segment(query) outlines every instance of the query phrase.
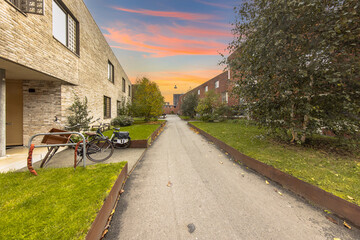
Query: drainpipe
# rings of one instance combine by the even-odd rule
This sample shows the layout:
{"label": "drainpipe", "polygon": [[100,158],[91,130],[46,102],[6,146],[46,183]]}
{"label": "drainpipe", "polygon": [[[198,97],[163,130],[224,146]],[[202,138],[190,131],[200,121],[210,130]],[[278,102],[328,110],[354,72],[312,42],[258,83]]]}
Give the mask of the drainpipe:
{"label": "drainpipe", "polygon": [[2,157],[6,155],[6,86],[5,73],[5,69],[0,69],[0,157]]}

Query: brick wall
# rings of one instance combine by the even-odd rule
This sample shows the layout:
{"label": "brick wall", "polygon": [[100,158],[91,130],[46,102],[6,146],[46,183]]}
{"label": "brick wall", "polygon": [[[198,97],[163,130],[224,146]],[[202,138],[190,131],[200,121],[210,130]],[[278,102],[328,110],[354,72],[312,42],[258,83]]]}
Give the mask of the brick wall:
{"label": "brick wall", "polygon": [[[41,132],[47,132],[52,126],[51,122],[55,115],[60,116],[62,121],[66,122],[66,117],[69,113],[67,109],[73,102],[75,93],[82,99],[86,96],[88,100],[89,109],[94,117],[103,119],[103,99],[104,95],[111,98],[111,118],[117,117],[117,101],[131,101],[131,96],[128,96],[128,86],[132,84],[82,0],[66,0],[62,1],[78,21],[80,33],[79,55],[75,54],[53,37],[52,28],[52,0],[44,0],[45,6],[45,15],[26,14],[26,16],[5,1],[0,1],[0,58],[14,62],[20,65],[57,78],[60,81],[41,81],[22,79],[17,80],[23,80],[24,98],[24,141],[25,145],[30,135]],[[109,60],[114,65],[114,83],[107,80]],[[125,78],[125,92],[122,91],[122,78]],[[27,92],[29,87],[36,90],[35,94]],[[110,118],[104,121],[109,122]]]}

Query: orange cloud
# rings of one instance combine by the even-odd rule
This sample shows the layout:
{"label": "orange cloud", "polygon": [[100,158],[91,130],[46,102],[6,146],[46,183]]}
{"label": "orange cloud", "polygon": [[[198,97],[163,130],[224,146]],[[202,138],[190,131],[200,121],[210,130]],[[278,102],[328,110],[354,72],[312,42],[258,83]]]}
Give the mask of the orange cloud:
{"label": "orange cloud", "polygon": [[[192,89],[216,76],[221,73],[222,73],[222,69],[200,69],[202,70],[182,71],[172,71],[150,72],[142,73],[135,76],[130,76],[130,78],[135,84],[136,78],[140,78],[144,76],[148,77],[152,81],[157,83],[161,92],[164,97],[166,102],[172,103],[173,99],[173,94],[185,93]],[[175,84],[177,87],[177,89],[174,89]]]}
{"label": "orange cloud", "polygon": [[151,33],[137,33],[131,30],[123,28],[123,29],[105,28],[109,33],[103,35],[109,40],[117,45],[111,44],[111,47],[148,53],[151,53],[151,57],[162,57],[180,55],[218,55],[218,51],[222,51],[226,48],[226,44],[220,43],[214,41],[192,40],[166,36],[161,34],[159,29],[153,28]]}
{"label": "orange cloud", "polygon": [[170,30],[175,33],[189,36],[200,37],[232,37],[233,35],[230,31],[213,29],[200,28],[188,26],[183,26],[175,25],[175,27],[169,27]]}
{"label": "orange cloud", "polygon": [[215,15],[208,14],[190,13],[185,12],[165,11],[157,11],[142,9],[137,10],[118,7],[114,7],[112,8],[121,11],[129,12],[133,13],[137,13],[150,16],[164,17],[171,18],[175,18],[185,20],[195,21],[202,20],[206,20],[219,19],[219,17]]}

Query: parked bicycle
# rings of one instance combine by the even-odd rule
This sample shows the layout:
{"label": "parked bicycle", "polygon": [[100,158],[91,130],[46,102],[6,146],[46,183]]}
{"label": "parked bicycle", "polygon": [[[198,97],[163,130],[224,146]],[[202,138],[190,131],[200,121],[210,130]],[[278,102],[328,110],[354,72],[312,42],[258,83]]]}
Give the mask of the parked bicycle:
{"label": "parked bicycle", "polygon": [[[100,162],[104,161],[108,159],[113,155],[114,149],[113,145],[109,139],[103,138],[92,138],[93,134],[87,132],[86,145],[86,155],[88,159],[94,162]],[[77,144],[72,138],[68,136],[66,143],[73,144],[71,145],[75,149],[76,153],[77,159],[76,166],[82,161],[83,157],[83,149],[84,144],[82,143]],[[59,149],[58,145],[53,147],[48,147],[48,152],[45,157],[42,161],[40,165],[41,168],[45,166],[55,154]],[[72,127],[68,127],[61,123],[61,121],[55,116],[54,122],[66,130],[54,129],[58,132],[64,131],[65,132]],[[77,147],[75,148],[75,144]]]}
{"label": "parked bicycle", "polygon": [[129,133],[130,132],[124,131],[120,131],[120,128],[114,128],[113,132],[110,138],[107,137],[103,135],[104,128],[104,124],[100,122],[99,121],[99,119],[95,120],[98,121],[99,123],[98,129],[97,129],[96,133],[86,133],[90,138],[91,139],[108,139],[112,143],[115,148],[126,148],[130,146],[131,140]]}

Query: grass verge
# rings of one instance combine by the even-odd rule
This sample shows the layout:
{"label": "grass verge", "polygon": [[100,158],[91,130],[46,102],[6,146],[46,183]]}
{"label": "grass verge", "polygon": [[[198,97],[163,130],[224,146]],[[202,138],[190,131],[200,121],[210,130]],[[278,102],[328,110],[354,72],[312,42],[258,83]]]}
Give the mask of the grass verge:
{"label": "grass verge", "polygon": [[[121,126],[120,131],[128,131],[132,140],[144,140],[148,139],[155,130],[160,126],[163,121],[158,121],[150,123],[135,124],[130,126],[122,127]],[[102,133],[106,136],[111,137],[113,130],[109,130]]]}
{"label": "grass verge", "polygon": [[34,176],[28,172],[12,172],[0,174],[0,210],[1,214],[0,221],[0,239],[84,239],[90,227],[115,181],[126,163],[125,161],[120,163],[91,165],[84,168],[78,167],[75,172],[73,168],[43,169],[37,170],[40,176]]}
{"label": "grass verge", "polygon": [[329,152],[320,149],[298,146],[294,146],[277,142],[266,136],[266,131],[250,124],[246,120],[235,123],[226,122],[218,123],[192,122],[192,124],[226,143],[244,154],[269,165],[271,165],[280,170],[331,193],[344,199],[360,206],[360,161],[359,163],[360,154],[356,153],[345,155]]}

